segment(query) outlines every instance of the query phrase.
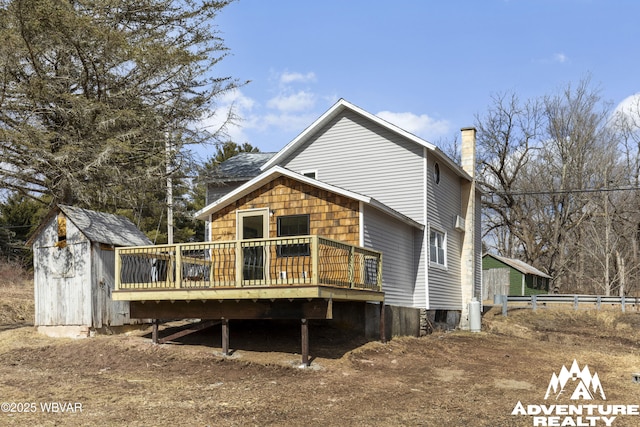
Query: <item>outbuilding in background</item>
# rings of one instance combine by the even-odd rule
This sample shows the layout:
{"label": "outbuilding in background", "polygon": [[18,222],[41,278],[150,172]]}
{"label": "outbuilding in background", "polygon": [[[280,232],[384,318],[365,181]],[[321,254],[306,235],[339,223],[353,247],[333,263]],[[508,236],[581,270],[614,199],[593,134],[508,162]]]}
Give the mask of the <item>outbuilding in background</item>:
{"label": "outbuilding in background", "polygon": [[115,247],[149,245],[153,243],[126,217],[62,205],[58,205],[50,211],[28,242],[32,246],[34,267],[35,325],[38,331],[52,336],[85,337],[94,331],[138,323],[138,319],[129,319],[129,301],[112,301],[111,294],[114,288],[115,260]]}
{"label": "outbuilding in background", "polygon": [[525,296],[548,293],[551,276],[520,260],[505,257],[494,254],[486,253],[482,257],[483,279],[484,280],[483,287],[484,293],[483,300],[492,299],[494,295],[504,295]]}

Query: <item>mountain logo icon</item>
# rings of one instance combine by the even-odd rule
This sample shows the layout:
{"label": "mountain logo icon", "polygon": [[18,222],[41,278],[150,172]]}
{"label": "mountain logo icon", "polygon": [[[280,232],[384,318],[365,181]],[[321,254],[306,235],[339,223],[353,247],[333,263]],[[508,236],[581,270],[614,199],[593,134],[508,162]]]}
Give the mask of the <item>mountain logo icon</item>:
{"label": "mountain logo icon", "polygon": [[571,393],[570,400],[576,400],[582,399],[587,400],[593,400],[596,395],[600,396],[602,400],[607,400],[597,373],[592,375],[587,365],[581,370],[576,360],[574,360],[570,370],[563,365],[559,374],[553,373],[546,394],[544,398],[547,399],[551,396],[555,395],[556,400],[561,397]]}

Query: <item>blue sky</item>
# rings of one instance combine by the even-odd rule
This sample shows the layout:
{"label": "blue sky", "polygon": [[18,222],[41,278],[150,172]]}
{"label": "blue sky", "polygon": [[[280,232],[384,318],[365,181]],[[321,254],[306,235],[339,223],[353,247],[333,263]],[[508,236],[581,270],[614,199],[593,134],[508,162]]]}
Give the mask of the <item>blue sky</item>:
{"label": "blue sky", "polygon": [[307,127],[340,97],[437,145],[444,145],[458,135],[460,128],[473,125],[477,114],[483,115],[495,94],[514,91],[522,100],[559,92],[568,85],[590,76],[592,85],[600,88],[603,99],[615,105],[640,92],[640,0],[398,0],[394,1],[360,0],[240,0],[223,9],[215,22],[231,54],[215,67],[216,73],[252,82],[219,101],[220,112],[233,103],[242,120],[239,127],[229,128],[230,139],[239,143],[247,142],[263,151],[277,151]]}

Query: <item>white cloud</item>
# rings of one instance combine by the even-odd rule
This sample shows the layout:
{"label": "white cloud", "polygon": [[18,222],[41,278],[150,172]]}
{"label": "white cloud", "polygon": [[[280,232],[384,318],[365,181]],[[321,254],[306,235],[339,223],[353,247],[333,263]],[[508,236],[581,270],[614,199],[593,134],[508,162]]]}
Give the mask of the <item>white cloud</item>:
{"label": "white cloud", "polygon": [[317,112],[309,112],[304,114],[290,114],[286,113],[278,114],[268,114],[262,117],[261,118],[262,128],[277,128],[287,132],[300,132],[312,123],[317,117]]}
{"label": "white cloud", "polygon": [[636,94],[629,96],[619,103],[614,111],[627,115],[632,115],[637,117],[640,116],[640,93],[636,93]]}
{"label": "white cloud", "polygon": [[267,102],[267,106],[270,108],[276,109],[283,112],[297,112],[311,109],[315,106],[316,96],[310,92],[302,90],[295,93],[289,94],[282,93],[271,99]]}
{"label": "white cloud", "polygon": [[444,120],[437,120],[425,114],[417,115],[410,112],[403,112],[399,113],[387,111],[381,111],[375,115],[407,131],[423,138],[432,140],[438,137],[444,136],[450,132],[450,125],[448,121]]}
{"label": "white cloud", "polygon": [[283,72],[280,76],[279,82],[286,85],[293,83],[301,83],[316,82],[316,76],[314,72],[309,72],[305,74],[296,72]]}
{"label": "white cloud", "polygon": [[563,53],[555,53],[553,56],[553,58],[555,62],[564,63],[568,61],[568,57]]}

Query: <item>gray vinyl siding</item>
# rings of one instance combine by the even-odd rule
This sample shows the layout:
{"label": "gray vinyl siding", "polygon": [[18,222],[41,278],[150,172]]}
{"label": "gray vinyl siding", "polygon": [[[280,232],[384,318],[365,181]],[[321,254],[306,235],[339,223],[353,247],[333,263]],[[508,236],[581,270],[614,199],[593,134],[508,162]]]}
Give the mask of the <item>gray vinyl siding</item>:
{"label": "gray vinyl siding", "polygon": [[[436,160],[435,156],[429,156],[427,163],[427,177],[428,181],[427,192],[427,216],[428,228],[425,232],[425,245],[429,251],[429,227],[432,227],[446,234],[446,268],[429,264],[430,256],[425,257],[428,265],[428,277],[429,309],[445,309],[458,310],[462,308],[460,261],[463,233],[454,229],[456,215],[460,215],[461,209],[461,185],[460,178],[441,161]],[[436,161],[439,165],[440,171],[440,182],[436,184],[433,173]]]}
{"label": "gray vinyl siding", "polygon": [[427,308],[427,280],[426,276],[427,272],[428,246],[428,239],[425,241],[425,230],[414,229],[414,264],[417,270],[416,276],[413,307],[420,308]]}
{"label": "gray vinyl siding", "polygon": [[385,304],[406,307],[414,307],[413,297],[415,288],[416,278],[419,274],[418,269],[414,263],[415,256],[414,249],[414,230],[421,234],[421,230],[416,229],[385,214],[374,208],[365,206],[363,214],[364,246],[383,252],[383,266],[382,270],[383,288],[385,295]]}
{"label": "gray vinyl siding", "polygon": [[280,165],[298,173],[310,170],[317,170],[317,178],[321,181],[371,197],[420,223],[424,222],[423,181],[423,147],[390,131],[352,111],[344,111],[288,156],[280,161]]}

